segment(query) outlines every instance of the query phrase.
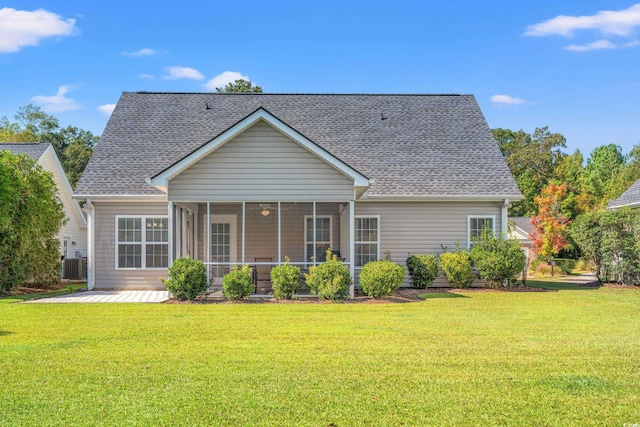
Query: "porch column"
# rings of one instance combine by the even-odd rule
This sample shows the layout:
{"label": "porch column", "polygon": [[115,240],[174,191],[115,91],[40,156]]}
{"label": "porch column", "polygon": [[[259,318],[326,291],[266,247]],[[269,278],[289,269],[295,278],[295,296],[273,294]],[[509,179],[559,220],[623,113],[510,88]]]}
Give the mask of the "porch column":
{"label": "porch column", "polygon": [[349,243],[350,263],[349,267],[352,280],[350,287],[350,297],[353,298],[355,297],[355,208],[355,204],[353,200],[349,202]]}
{"label": "porch column", "polygon": [[316,242],[316,233],[317,229],[316,224],[316,203],[314,200],[313,205],[313,217],[312,221],[313,239],[313,265],[317,265]]}
{"label": "porch column", "polygon": [[187,238],[188,231],[187,228],[187,224],[188,210],[184,208],[180,208],[181,216],[181,246],[180,257],[184,257],[188,251]]}
{"label": "porch column", "polygon": [[207,203],[207,219],[206,217],[207,224],[206,228],[207,232],[206,245],[206,257],[207,277],[207,283],[210,284],[210,258],[211,260],[210,253],[210,249],[211,227],[210,204],[210,200]]}
{"label": "porch column", "polygon": [[174,203],[171,201],[169,201],[168,206],[168,267],[171,267],[174,259]]}
{"label": "porch column", "polygon": [[193,228],[193,250],[194,254],[193,258],[198,260],[198,229],[199,211],[199,207],[197,212],[193,212],[192,224]]}
{"label": "porch column", "polygon": [[278,251],[278,265],[280,265],[282,261],[281,252],[281,203],[282,202],[278,201]]}
{"label": "porch column", "polygon": [[92,290],[95,285],[95,277],[94,273],[95,269],[94,263],[95,237],[95,210],[94,206],[91,202],[91,199],[87,199],[86,203],[87,209],[87,283],[88,290]]}
{"label": "porch column", "polygon": [[242,204],[242,247],[241,252],[242,264],[244,267],[245,261],[245,232],[246,226],[245,228],[246,222],[246,202],[243,201]]}

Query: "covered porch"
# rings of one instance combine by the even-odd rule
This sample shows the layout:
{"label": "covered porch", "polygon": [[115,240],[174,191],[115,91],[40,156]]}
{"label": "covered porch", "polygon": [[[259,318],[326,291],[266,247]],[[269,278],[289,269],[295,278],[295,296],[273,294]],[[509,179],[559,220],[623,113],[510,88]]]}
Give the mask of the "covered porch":
{"label": "covered porch", "polygon": [[[347,266],[354,278],[355,266],[353,261],[355,234],[354,200],[329,202],[287,201],[245,201],[169,202],[168,212],[169,240],[169,265],[174,259],[187,256],[203,261],[207,269],[207,275],[211,293],[222,289],[222,279],[235,266],[248,265],[253,269],[254,291],[256,295],[268,295],[272,293],[270,271],[274,266],[283,264],[288,258],[290,264],[300,267],[302,273],[308,272],[310,266],[324,262],[328,248]],[[309,293],[303,276],[298,294]],[[349,292],[354,296],[354,283]]]}

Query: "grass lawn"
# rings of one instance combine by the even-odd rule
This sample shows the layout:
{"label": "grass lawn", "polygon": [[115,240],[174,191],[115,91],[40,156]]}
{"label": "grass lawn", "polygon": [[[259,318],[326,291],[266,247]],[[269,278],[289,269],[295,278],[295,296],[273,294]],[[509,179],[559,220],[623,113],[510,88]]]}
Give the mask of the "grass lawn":
{"label": "grass lawn", "polygon": [[14,304],[15,299],[0,299],[0,425],[186,425],[280,425],[305,426],[394,425],[621,425],[640,422],[640,290],[600,288],[528,293],[469,293],[450,298],[430,298],[416,303],[346,304]]}

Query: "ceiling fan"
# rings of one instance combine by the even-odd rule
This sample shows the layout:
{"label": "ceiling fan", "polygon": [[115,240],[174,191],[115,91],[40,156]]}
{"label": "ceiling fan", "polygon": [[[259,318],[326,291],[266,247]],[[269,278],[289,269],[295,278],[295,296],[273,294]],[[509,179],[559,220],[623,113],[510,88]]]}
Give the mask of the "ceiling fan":
{"label": "ceiling fan", "polygon": [[[277,205],[274,205],[266,203],[267,204],[263,203],[258,205],[258,207],[253,207],[249,209],[254,210],[260,210],[261,215],[265,217],[269,215],[271,210],[277,210]],[[281,211],[288,210],[287,208],[282,208],[281,206]]]}

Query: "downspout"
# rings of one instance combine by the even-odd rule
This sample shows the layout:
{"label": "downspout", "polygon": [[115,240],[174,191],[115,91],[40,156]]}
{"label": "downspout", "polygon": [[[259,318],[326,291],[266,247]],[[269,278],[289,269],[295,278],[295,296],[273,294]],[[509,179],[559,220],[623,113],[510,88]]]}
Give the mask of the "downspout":
{"label": "downspout", "polygon": [[503,237],[504,240],[508,239],[508,217],[509,199],[505,198],[502,206],[501,225],[501,233]]}
{"label": "downspout", "polygon": [[92,290],[95,285],[95,265],[94,261],[95,255],[95,208],[89,197],[86,201],[87,213],[87,286],[88,290]]}

